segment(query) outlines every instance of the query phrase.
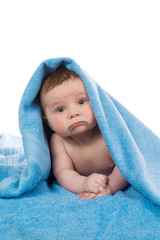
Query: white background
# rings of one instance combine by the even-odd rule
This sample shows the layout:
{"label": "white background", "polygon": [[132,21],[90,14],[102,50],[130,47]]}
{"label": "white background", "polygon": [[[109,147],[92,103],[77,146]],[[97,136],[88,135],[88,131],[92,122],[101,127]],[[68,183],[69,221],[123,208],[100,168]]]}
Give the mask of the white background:
{"label": "white background", "polygon": [[101,0],[31,0],[0,0],[0,133],[11,133],[20,136],[18,124],[18,109],[20,100],[23,92],[30,78],[35,70],[42,61],[49,58],[62,57],[71,57],[111,94],[160,137],[160,89],[159,85],[160,75],[160,1],[122,0],[113,1]]}

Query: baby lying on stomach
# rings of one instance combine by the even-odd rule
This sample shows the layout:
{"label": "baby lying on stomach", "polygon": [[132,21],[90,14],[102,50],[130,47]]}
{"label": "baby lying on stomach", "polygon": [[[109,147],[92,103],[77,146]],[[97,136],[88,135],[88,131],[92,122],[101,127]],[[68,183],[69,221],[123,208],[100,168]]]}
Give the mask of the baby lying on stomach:
{"label": "baby lying on stomach", "polygon": [[127,186],[129,184],[118,169],[113,160],[98,126],[89,98],[82,80],[76,73],[67,69],[58,69],[43,81],[40,91],[40,103],[42,111],[42,118],[54,132],[51,138],[50,144],[50,148],[52,156],[53,166],[53,172],[59,184],[66,189],[72,192],[77,193],[79,197],[90,199],[100,197],[100,196],[113,194]]}

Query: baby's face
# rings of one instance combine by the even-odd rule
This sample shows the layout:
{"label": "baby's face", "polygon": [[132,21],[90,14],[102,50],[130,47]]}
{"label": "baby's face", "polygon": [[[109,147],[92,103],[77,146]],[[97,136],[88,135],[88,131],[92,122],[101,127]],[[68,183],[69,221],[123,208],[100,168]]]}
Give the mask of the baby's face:
{"label": "baby's face", "polygon": [[93,128],[97,125],[97,124],[91,105],[90,101],[83,83],[80,78],[70,79],[57,86],[42,96],[42,99],[45,116],[48,124],[52,130],[62,137],[74,136],[75,135],[80,134]]}

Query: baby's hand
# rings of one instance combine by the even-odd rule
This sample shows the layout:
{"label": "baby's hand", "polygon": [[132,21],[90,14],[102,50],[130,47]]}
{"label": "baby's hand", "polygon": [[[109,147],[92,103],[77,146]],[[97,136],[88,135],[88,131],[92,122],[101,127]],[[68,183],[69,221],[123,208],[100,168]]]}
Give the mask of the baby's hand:
{"label": "baby's hand", "polygon": [[84,192],[79,194],[76,196],[82,199],[94,199],[100,196],[102,196],[102,193],[99,193],[95,194],[97,193],[88,192]]}
{"label": "baby's hand", "polygon": [[97,194],[101,192],[105,191],[107,183],[108,183],[108,177],[105,175],[93,173],[94,174],[89,175],[86,179],[84,183],[84,192],[89,192]]}
{"label": "baby's hand", "polygon": [[88,192],[84,192],[77,195],[79,198],[84,199],[93,199],[106,195],[112,195],[112,192],[110,187],[107,183],[107,185],[103,191],[98,193]]}

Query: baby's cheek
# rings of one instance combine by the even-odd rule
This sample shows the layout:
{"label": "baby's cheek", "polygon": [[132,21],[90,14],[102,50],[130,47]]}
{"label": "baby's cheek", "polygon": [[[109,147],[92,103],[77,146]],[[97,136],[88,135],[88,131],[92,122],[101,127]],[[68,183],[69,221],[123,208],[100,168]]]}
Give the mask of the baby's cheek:
{"label": "baby's cheek", "polygon": [[53,127],[54,131],[58,134],[63,136],[66,132],[68,130],[67,126],[66,126],[64,121],[59,120],[59,121],[54,122]]}

